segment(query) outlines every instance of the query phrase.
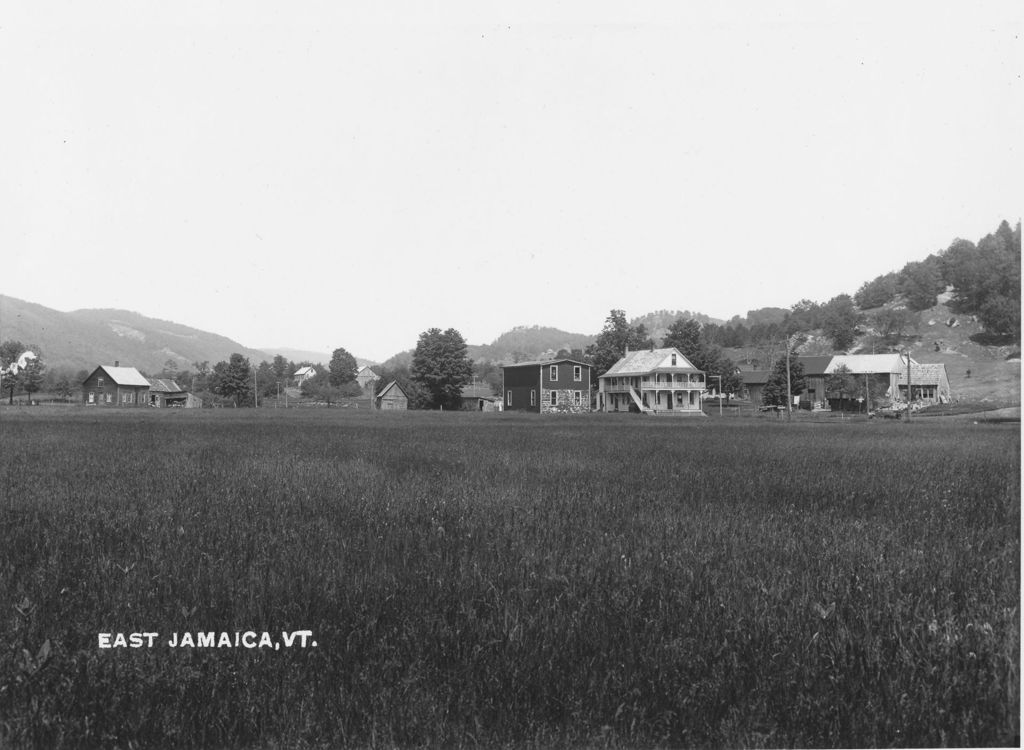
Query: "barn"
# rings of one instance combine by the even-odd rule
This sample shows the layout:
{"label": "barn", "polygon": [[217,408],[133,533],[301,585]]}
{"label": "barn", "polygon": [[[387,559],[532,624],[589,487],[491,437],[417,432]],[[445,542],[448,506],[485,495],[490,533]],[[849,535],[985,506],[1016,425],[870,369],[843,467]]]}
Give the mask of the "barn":
{"label": "barn", "polygon": [[408,397],[401,387],[396,381],[392,380],[375,398],[375,408],[381,410],[408,410]]}

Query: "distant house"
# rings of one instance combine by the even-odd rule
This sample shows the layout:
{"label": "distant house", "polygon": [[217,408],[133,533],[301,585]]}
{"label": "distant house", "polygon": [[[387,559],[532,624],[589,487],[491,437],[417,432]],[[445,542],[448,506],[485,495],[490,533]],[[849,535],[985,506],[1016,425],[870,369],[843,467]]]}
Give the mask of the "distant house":
{"label": "distant house", "polygon": [[296,387],[301,386],[304,381],[317,375],[317,370],[312,366],[303,366],[296,370],[293,376]]}
{"label": "distant house", "polygon": [[591,365],[569,359],[550,359],[518,363],[502,367],[504,402],[503,407],[504,411],[524,411],[540,413],[579,413],[591,411]]}
{"label": "distant house", "polygon": [[180,387],[174,380],[157,378],[147,378],[150,385],[149,396],[149,405],[160,408],[169,407],[200,408],[202,404],[202,399]]}
{"label": "distant house", "polygon": [[408,410],[408,397],[399,384],[393,380],[375,397],[375,408],[382,410]]}
{"label": "distant house", "polygon": [[768,381],[771,375],[771,371],[766,370],[741,371],[740,376],[746,396],[753,404],[762,404],[764,388]]}
{"label": "distant house", "polygon": [[[951,391],[944,363],[930,364],[917,363],[912,360],[910,376],[911,400],[928,404],[947,403],[951,400]],[[900,400],[907,401],[907,374],[905,364],[906,360],[903,360],[904,364],[898,379],[898,385]]]}
{"label": "distant house", "polygon": [[363,390],[372,393],[375,383],[379,380],[379,376],[368,366],[362,366],[357,370],[356,377],[356,381]]}
{"label": "distant house", "polygon": [[82,393],[83,403],[87,405],[133,407],[148,406],[150,385],[149,381],[134,367],[121,367],[118,361],[112,366],[99,366],[82,382]]}
{"label": "distant house", "polygon": [[701,394],[706,390],[705,373],[698,369],[675,347],[628,352],[599,378],[598,408],[604,412],[629,411],[659,415],[704,416],[701,404]]}
{"label": "distant house", "polygon": [[462,403],[462,410],[471,411],[481,411],[488,412],[501,411],[502,401],[500,397],[495,395],[487,384],[476,383],[464,386],[461,393]]}

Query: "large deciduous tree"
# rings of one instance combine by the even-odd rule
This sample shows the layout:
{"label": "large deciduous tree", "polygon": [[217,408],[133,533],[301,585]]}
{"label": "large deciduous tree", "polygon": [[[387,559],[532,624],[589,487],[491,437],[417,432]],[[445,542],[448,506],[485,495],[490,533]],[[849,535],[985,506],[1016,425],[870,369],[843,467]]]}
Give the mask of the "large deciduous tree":
{"label": "large deciduous tree", "polygon": [[333,351],[329,366],[329,375],[328,379],[331,386],[338,388],[355,380],[358,367],[356,360],[345,348],[338,348]]}
{"label": "large deciduous tree", "polygon": [[231,400],[236,406],[252,404],[253,380],[250,361],[239,353],[233,353],[230,357],[228,362],[220,361],[213,369],[211,379],[213,392],[218,395]]}
{"label": "large deciduous tree", "polygon": [[456,409],[461,405],[461,389],[472,379],[472,364],[467,355],[467,345],[461,334],[453,327],[442,332],[439,328],[431,328],[421,334],[412,358],[411,373],[414,380],[420,384],[429,396],[429,407],[434,408]]}
{"label": "large deciduous tree", "polygon": [[597,384],[597,379],[611,368],[618,360],[624,356],[627,349],[634,350],[650,347],[654,344],[643,324],[635,326],[629,324],[623,310],[612,309],[606,321],[605,325],[595,342],[587,347],[586,354],[594,368],[593,383]]}
{"label": "large deciduous tree", "polygon": [[835,349],[841,351],[845,351],[851,348],[855,342],[857,328],[861,321],[861,315],[857,310],[851,297],[845,294],[841,294],[832,299],[824,305],[822,325],[823,331],[831,340]]}

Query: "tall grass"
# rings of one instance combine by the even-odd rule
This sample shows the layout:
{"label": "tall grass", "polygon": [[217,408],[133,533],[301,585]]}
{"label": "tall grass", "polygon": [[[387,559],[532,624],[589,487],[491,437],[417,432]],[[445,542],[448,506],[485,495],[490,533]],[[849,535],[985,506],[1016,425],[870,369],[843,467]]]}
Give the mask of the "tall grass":
{"label": "tall grass", "polygon": [[[607,415],[549,418],[470,414],[308,412],[132,413],[77,410],[56,417],[11,411],[2,414],[0,560],[0,743],[41,745],[296,746],[372,745],[871,746],[1004,745],[1019,742],[1020,428],[932,422],[816,424],[655,420]],[[316,649],[97,649],[97,632],[312,629]]]}

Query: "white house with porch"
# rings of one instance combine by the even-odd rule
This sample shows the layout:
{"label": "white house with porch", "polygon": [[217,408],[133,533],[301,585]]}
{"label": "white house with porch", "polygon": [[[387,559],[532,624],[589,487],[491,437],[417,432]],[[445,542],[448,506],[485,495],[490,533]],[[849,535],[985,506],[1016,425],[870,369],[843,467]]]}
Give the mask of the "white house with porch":
{"label": "white house with porch", "polygon": [[705,373],[697,368],[675,347],[628,352],[605,373],[599,377],[598,410],[605,412],[636,412],[655,415],[704,416],[701,406],[701,394],[706,390]]}

